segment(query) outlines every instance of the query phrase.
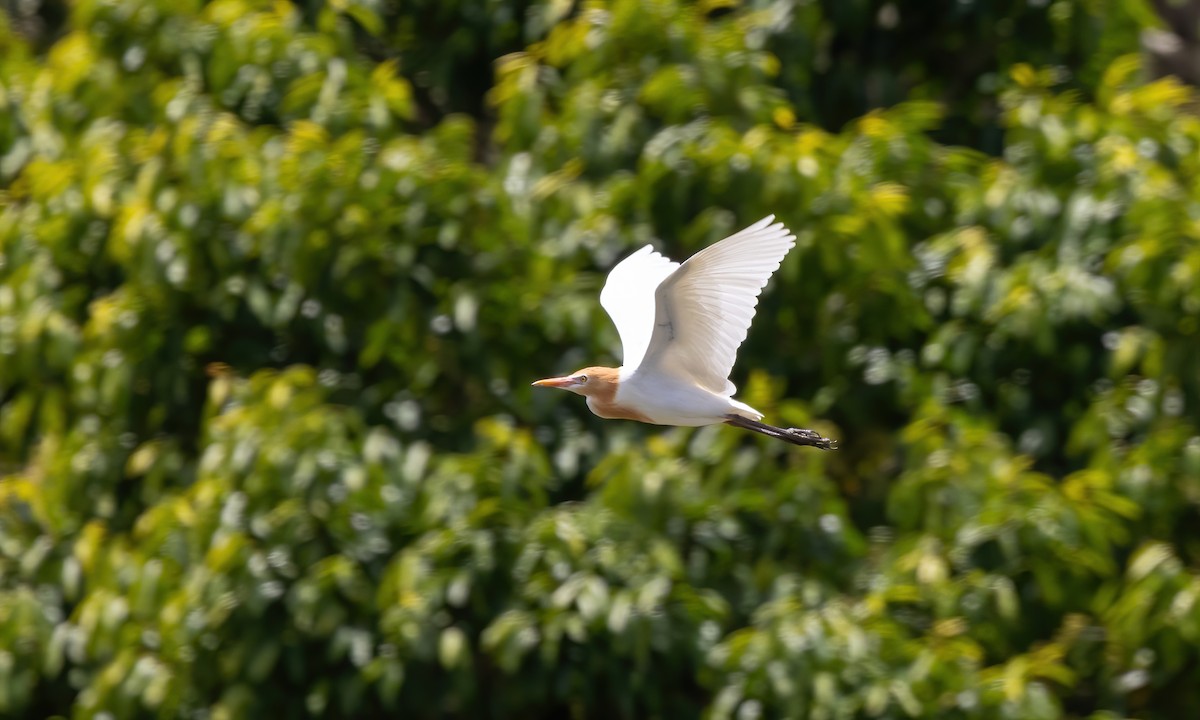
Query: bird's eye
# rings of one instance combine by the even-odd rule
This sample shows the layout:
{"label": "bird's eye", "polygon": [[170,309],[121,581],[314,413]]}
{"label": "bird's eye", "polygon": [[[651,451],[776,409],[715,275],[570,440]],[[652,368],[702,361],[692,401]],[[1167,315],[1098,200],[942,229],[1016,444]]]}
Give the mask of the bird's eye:
{"label": "bird's eye", "polygon": [[587,383],[588,381],[588,376],[586,375],[579,375],[578,378],[581,383]]}

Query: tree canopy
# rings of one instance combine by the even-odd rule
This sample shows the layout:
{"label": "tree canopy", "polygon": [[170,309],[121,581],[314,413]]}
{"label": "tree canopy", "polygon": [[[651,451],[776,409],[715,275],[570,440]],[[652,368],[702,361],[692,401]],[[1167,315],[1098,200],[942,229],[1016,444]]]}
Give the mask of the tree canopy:
{"label": "tree canopy", "polygon": [[[1140,38],[1166,25],[1147,0],[871,0],[340,0],[334,3],[251,0],[33,0],[0,11],[0,717],[825,718],[1179,718],[1200,716],[1200,118],[1191,86],[1147,72]],[[836,453],[797,448],[725,427],[677,429],[595,419],[577,398],[530,390],[529,381],[595,362],[617,364],[618,338],[597,299],[607,269],[647,241],[679,260],[771,212],[796,232],[798,243],[768,287],[734,373],[742,398],[779,424],[812,427],[842,442]]]}

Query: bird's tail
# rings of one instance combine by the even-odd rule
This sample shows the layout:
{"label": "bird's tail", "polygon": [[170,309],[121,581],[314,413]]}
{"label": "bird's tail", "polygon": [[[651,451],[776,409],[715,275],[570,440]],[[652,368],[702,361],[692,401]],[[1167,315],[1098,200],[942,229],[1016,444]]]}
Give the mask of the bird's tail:
{"label": "bird's tail", "polygon": [[762,420],[763,414],[752,407],[740,401],[729,397],[729,402],[733,410],[731,414],[746,418],[753,420]]}
{"label": "bird's tail", "polygon": [[732,414],[725,415],[727,424],[743,428],[800,446],[809,446],[827,450],[836,449],[838,445],[837,441],[823,437],[818,433],[812,430],[796,428],[781,428],[770,425],[740,415]]}

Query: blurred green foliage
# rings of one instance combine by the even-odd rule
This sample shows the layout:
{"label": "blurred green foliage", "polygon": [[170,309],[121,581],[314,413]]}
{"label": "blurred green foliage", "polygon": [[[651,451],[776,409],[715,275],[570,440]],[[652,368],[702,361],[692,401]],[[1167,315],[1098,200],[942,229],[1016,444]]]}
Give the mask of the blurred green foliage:
{"label": "blurred green foliage", "polygon": [[[1200,128],[1193,90],[1170,78],[1148,82],[1136,55],[1139,31],[1159,21],[1142,0],[947,2],[352,0],[327,4],[223,0],[76,0],[66,7],[25,3],[0,19],[0,717],[714,717],[1180,718],[1200,716]],[[797,231],[798,244],[770,285],[735,374],[744,398],[781,424],[815,427],[843,441],[838,453],[806,451],[726,428],[668,429],[596,420],[573,398],[528,390],[531,379],[614,358],[617,338],[596,298],[608,267],[646,241],[680,259],[770,212]]]}

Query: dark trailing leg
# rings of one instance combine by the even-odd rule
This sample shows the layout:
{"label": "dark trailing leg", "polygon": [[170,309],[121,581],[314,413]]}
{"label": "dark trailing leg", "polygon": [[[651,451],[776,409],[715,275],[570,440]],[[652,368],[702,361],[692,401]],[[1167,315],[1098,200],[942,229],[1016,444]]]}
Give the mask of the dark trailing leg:
{"label": "dark trailing leg", "polygon": [[837,441],[823,437],[813,430],[796,428],[780,428],[747,418],[731,414],[726,416],[728,424],[756,432],[797,445],[815,447],[826,450],[835,449],[839,446]]}

